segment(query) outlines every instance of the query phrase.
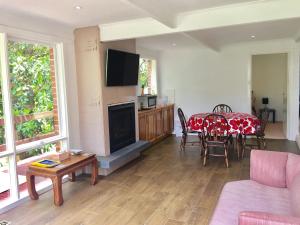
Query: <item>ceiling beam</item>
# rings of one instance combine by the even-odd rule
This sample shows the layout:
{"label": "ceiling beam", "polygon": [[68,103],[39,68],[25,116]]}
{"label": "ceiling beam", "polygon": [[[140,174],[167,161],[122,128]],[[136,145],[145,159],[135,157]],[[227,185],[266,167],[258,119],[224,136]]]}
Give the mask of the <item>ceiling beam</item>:
{"label": "ceiling beam", "polygon": [[[179,14],[176,18],[177,24],[176,28],[172,28],[155,19],[149,17],[141,19],[131,20],[108,24],[99,25],[100,29],[101,41],[109,41],[127,39],[175,33],[180,32],[184,32],[229,26],[262,22],[296,18],[300,18],[300,0],[273,0],[271,1],[256,1],[249,3],[243,3],[222,7],[200,10]],[[129,0],[132,1],[138,2],[138,0]],[[174,19],[170,20],[174,23]],[[158,13],[159,14],[162,18],[162,14]]]}
{"label": "ceiling beam", "polygon": [[175,28],[176,26],[176,15],[173,15],[168,12],[168,9],[166,9],[162,7],[158,7],[153,4],[150,4],[152,3],[148,1],[134,0],[122,0],[123,3],[127,4],[136,8],[145,13],[162,24],[170,28]]}
{"label": "ceiling beam", "polygon": [[197,35],[197,36],[191,33],[183,32],[182,33],[183,35],[188,38],[199,44],[201,47],[205,47],[210,49],[216,52],[219,52],[220,51],[219,47],[207,40],[205,40]]}

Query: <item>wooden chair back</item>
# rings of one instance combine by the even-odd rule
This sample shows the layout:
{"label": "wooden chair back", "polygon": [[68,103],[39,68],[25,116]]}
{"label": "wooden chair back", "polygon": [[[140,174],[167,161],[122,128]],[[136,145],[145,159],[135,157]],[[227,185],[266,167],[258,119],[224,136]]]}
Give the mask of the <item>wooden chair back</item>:
{"label": "wooden chair back", "polygon": [[182,129],[182,133],[187,133],[187,124],[185,116],[181,108],[178,108],[177,113],[178,111],[178,117],[179,117]]}
{"label": "wooden chair back", "polygon": [[256,128],[256,133],[259,135],[264,135],[265,129],[267,125],[269,119],[269,115],[270,113],[268,109],[265,109],[261,111],[261,114],[259,120],[260,118],[260,123]]}
{"label": "wooden chair back", "polygon": [[219,104],[215,106],[213,110],[213,113],[231,113],[232,111],[231,107],[225,104]]}
{"label": "wooden chair back", "polygon": [[206,116],[203,121],[203,129],[206,140],[210,140],[214,141],[216,140],[220,140],[229,136],[229,131],[230,127],[226,118],[222,115],[213,113]]}

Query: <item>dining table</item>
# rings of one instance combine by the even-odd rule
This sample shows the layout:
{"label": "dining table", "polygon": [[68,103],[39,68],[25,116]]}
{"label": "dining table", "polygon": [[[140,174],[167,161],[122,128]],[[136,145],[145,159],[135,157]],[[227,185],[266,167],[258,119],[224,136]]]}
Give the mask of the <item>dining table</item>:
{"label": "dining table", "polygon": [[[228,129],[228,133],[232,135],[236,135],[236,139],[238,144],[242,145],[242,136],[245,135],[254,135],[256,132],[257,127],[260,125],[260,120],[254,115],[248,113],[238,112],[224,112],[220,113],[217,113],[223,115],[226,119],[228,123],[229,127]],[[198,113],[191,116],[188,120],[187,124],[188,128],[190,131],[202,133],[204,124],[203,121],[207,115],[212,114],[211,112],[204,112],[202,113]],[[240,147],[237,145],[238,159],[239,157]]]}
{"label": "dining table", "polygon": [[[255,116],[251,114],[238,112],[231,112],[229,113],[217,113],[224,116],[228,122],[229,126],[229,128],[228,132],[231,134],[237,134],[248,135],[255,134],[257,125],[260,125],[260,120]],[[199,114],[195,114],[190,117],[187,123],[188,129],[195,132],[202,132],[203,130],[203,121],[205,117],[212,113],[197,113]]]}

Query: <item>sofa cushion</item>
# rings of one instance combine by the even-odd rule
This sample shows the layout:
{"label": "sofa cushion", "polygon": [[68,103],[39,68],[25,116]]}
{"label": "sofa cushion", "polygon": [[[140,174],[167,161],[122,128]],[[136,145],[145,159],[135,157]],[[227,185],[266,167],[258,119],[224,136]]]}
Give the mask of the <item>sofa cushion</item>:
{"label": "sofa cushion", "polygon": [[237,225],[238,223],[239,213],[242,211],[258,211],[289,216],[291,214],[289,194],[289,190],[286,188],[280,188],[272,187],[260,184],[254,181],[249,180],[240,181],[230,182],[225,185],[220,196],[218,203],[213,216],[211,220],[210,225]]}
{"label": "sofa cushion", "polygon": [[286,167],[286,178],[287,186],[289,189],[293,181],[294,176],[300,172],[300,156],[292,153],[289,153]]}
{"label": "sofa cushion", "polygon": [[239,225],[272,225],[299,225],[300,223],[300,218],[288,216],[284,216],[276,214],[267,213],[263,212],[249,211],[244,211],[246,212],[241,212],[239,216]]}
{"label": "sofa cushion", "polygon": [[300,171],[294,178],[290,188],[290,195],[291,207],[293,216],[295,216],[300,217]]}
{"label": "sofa cushion", "polygon": [[250,171],[250,179],[256,181],[262,184],[274,187],[286,187],[286,167],[288,156],[289,155],[285,152],[263,151],[261,150],[252,150],[251,155],[250,164],[251,162]]}

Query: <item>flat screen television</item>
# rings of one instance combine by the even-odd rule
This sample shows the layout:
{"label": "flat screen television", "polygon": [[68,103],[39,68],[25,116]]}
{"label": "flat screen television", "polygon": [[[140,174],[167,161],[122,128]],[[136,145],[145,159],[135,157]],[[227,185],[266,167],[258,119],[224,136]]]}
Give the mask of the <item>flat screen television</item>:
{"label": "flat screen television", "polygon": [[106,85],[109,86],[127,86],[136,85],[138,84],[139,62],[139,55],[137,54],[126,52],[110,49],[107,50],[106,65]]}

